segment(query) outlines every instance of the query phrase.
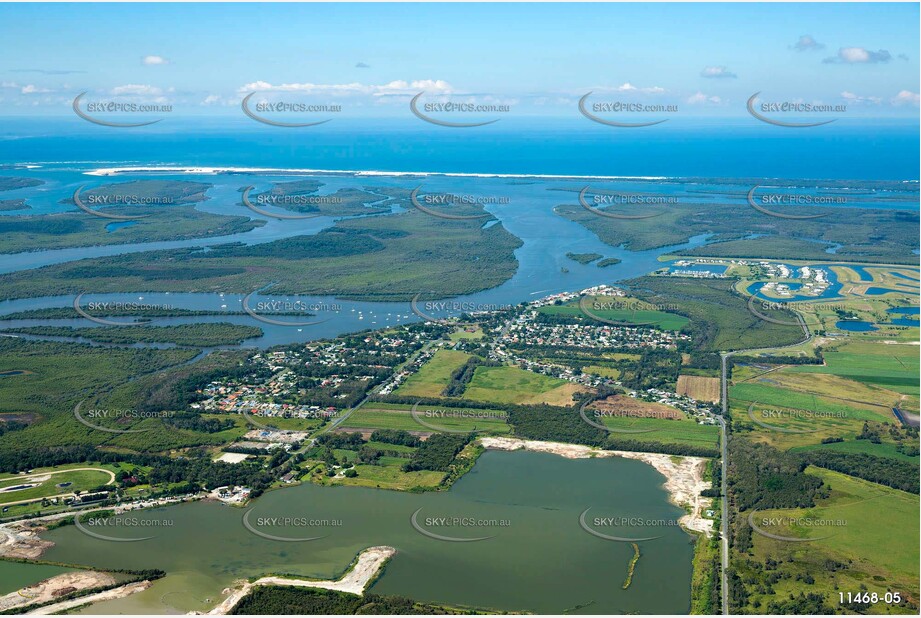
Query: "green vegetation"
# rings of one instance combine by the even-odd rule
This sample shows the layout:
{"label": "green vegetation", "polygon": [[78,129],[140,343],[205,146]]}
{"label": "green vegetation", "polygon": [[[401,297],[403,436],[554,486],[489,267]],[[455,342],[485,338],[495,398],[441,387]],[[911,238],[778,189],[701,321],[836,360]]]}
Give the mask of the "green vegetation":
{"label": "green vegetation", "polygon": [[[575,198],[555,209],[561,216],[581,224],[599,236],[602,241],[613,247],[624,245],[635,251],[686,243],[694,235],[713,234],[711,240],[717,243],[681,252],[685,255],[721,257],[799,259],[827,260],[829,255],[825,251],[829,244],[842,244],[835,254],[837,259],[852,261],[916,264],[917,260],[911,253],[917,244],[918,213],[910,210],[883,210],[822,207],[819,211],[829,216],[811,220],[794,220],[766,216],[745,204],[744,194],[739,193],[738,205],[727,218],[725,204],[678,203],[654,208],[661,214],[652,219],[640,220],[611,219],[592,214],[580,206]],[[647,205],[617,205],[617,211],[626,214],[648,214],[651,207]],[[917,199],[916,187],[901,192]],[[817,209],[801,208],[797,212],[814,213]],[[757,238],[745,238],[753,234],[765,234]]]}
{"label": "green vegetation", "polygon": [[790,371],[804,373],[829,373],[847,378],[855,381],[878,386],[901,393],[917,396],[919,392],[919,358],[916,346],[904,345],[888,345],[870,342],[853,341],[822,352],[826,362],[824,366],[801,366]]}
{"label": "green vegetation", "polygon": [[582,368],[583,372],[601,376],[616,380],[620,377],[621,373],[620,369],[595,365],[587,365]]}
{"label": "green vegetation", "polygon": [[469,354],[452,350],[439,349],[417,372],[409,376],[403,384],[397,389],[396,394],[407,396],[430,397],[438,397],[449,384],[453,372],[464,365],[471,358]]}
{"label": "green vegetation", "polygon": [[462,398],[473,401],[483,401],[503,403],[546,403],[554,405],[565,405],[571,403],[573,395],[580,390],[577,386],[567,381],[509,366],[490,367],[482,366],[476,368],[473,377]]}
{"label": "green vegetation", "polygon": [[420,446],[404,466],[404,470],[410,472],[420,470],[426,470],[448,472],[457,455],[474,438],[473,434],[453,434],[435,433],[424,442]]}
{"label": "green vegetation", "polygon": [[236,605],[229,613],[233,615],[353,615],[364,614],[409,615],[417,614],[426,615],[469,614],[471,610],[451,608],[434,604],[417,602],[405,597],[380,595],[368,593],[361,595],[320,589],[277,586],[257,586]]}
{"label": "green vegetation", "polygon": [[[32,421],[26,428],[0,435],[0,456],[15,460],[17,456],[26,458],[44,449],[65,448],[75,445],[100,445],[111,441],[118,435],[94,430],[78,422],[72,411],[79,402],[143,375],[191,360],[197,354],[197,350],[112,349],[72,343],[25,341],[12,338],[0,338],[0,372],[7,370],[26,370],[27,374],[0,380],[0,412],[27,416]],[[121,409],[137,409],[137,399]],[[158,420],[148,419],[140,422],[160,424]],[[30,468],[39,466],[25,464]]]}
{"label": "green vegetation", "polygon": [[[439,297],[458,296],[497,286],[511,277],[518,266],[513,252],[522,242],[507,232],[500,223],[483,228],[481,220],[444,220],[413,209],[394,215],[344,220],[315,235],[293,237],[255,245],[231,244],[218,246],[205,253],[194,247],[88,259],[0,276],[0,297],[16,298],[77,293],[90,289],[97,293],[136,291],[211,292],[217,288],[228,293],[249,293],[273,283],[272,294],[336,295],[343,298],[382,301],[409,301],[424,289]],[[151,225],[166,224],[160,217],[141,220]],[[179,226],[174,216],[168,224],[173,234]],[[143,224],[118,231],[131,231]],[[179,216],[179,207],[171,210]]]}
{"label": "green vegetation", "polygon": [[14,200],[0,200],[0,212],[7,211],[27,210],[31,208],[24,199],[16,199]]}
{"label": "green vegetation", "polygon": [[[590,297],[583,301],[591,313],[604,319],[627,324],[637,324],[667,330],[678,331],[685,327],[690,320],[686,317],[672,313],[658,310],[653,306],[634,298],[596,296]],[[538,312],[549,315],[575,316],[589,318],[580,307],[580,300],[560,305],[549,305],[540,308]]]}
{"label": "green vegetation", "polygon": [[170,343],[182,346],[192,346],[205,347],[240,344],[247,339],[259,337],[263,334],[262,328],[222,322],[214,323],[182,324],[166,326],[135,326],[87,327],[81,328],[67,327],[41,326],[6,329],[6,332],[31,335],[61,337],[77,337],[102,343],[131,344],[138,342],[161,343]]}
{"label": "green vegetation", "polygon": [[848,475],[898,489],[910,493],[919,494],[918,466],[916,461],[902,461],[898,459],[883,457],[878,457],[865,453],[854,453],[814,450],[807,453],[804,458],[808,462],[819,467],[844,473]]}
{"label": "green vegetation", "polygon": [[[0,222],[0,253],[11,253],[85,246],[137,243],[200,238],[229,235],[249,231],[264,224],[246,217],[219,215],[196,210],[192,204],[206,199],[204,193],[211,185],[184,181],[147,180],[107,185],[81,193],[81,201],[89,207],[104,213],[136,218],[129,225],[109,230],[112,220],[93,216],[81,211],[42,215],[4,216]],[[62,202],[73,204],[72,197]]]}
{"label": "green vegetation", "polygon": [[[733,587],[738,608],[774,613],[782,611],[791,600],[790,595],[801,594],[804,583],[815,598],[817,613],[839,613],[846,609],[860,613],[917,613],[919,567],[917,557],[919,504],[915,496],[833,472],[809,467],[804,474],[824,483],[825,493],[817,497],[815,506],[804,509],[759,511],[758,518],[782,523],[763,528],[775,534],[797,538],[826,537],[807,543],[792,543],[779,541],[756,534],[733,562],[735,574]],[[877,604],[872,606],[844,607],[839,605],[839,592],[855,592],[860,591],[878,592],[881,596],[888,591],[900,592],[902,600],[900,605]],[[839,523],[833,527],[820,528],[796,524],[807,520]]]}
{"label": "green vegetation", "polygon": [[369,191],[353,188],[342,188],[332,194],[320,196],[316,192],[325,184],[313,179],[302,179],[300,180],[277,183],[267,192],[258,194],[251,193],[248,198],[251,203],[258,208],[269,211],[276,208],[302,213],[338,217],[354,216],[389,213],[388,197]]}
{"label": "green vegetation", "polygon": [[603,257],[603,255],[598,253],[577,253],[567,252],[566,257],[574,261],[578,262],[582,264],[587,264],[597,260]]}
{"label": "green vegetation", "polygon": [[437,404],[418,404],[416,415],[430,427],[419,424],[412,416],[412,405],[369,402],[353,412],[346,422],[347,427],[367,429],[389,429],[419,432],[431,432],[433,426],[447,430],[468,432],[477,431],[492,434],[507,434],[510,430],[505,420],[505,413],[494,409],[484,408],[452,407],[450,400]]}
{"label": "green vegetation", "polygon": [[[61,472],[56,470],[45,480],[29,480],[37,478],[41,479],[44,475],[17,476],[0,478],[0,504],[11,502],[47,498],[81,492],[85,492],[110,483],[111,475],[104,470],[91,470],[86,469]],[[14,491],[3,491],[11,487],[36,484],[37,486],[31,488]]]}
{"label": "green vegetation", "polygon": [[0,191],[5,191],[17,189],[33,187],[42,185],[44,182],[40,180],[25,177],[5,176],[0,176]]}
{"label": "green vegetation", "polygon": [[[642,440],[650,440],[670,444],[679,444],[717,449],[719,441],[719,428],[715,425],[700,424],[689,418],[672,419],[631,417],[625,416],[605,416],[600,419],[605,426],[615,430],[613,438],[624,438]],[[640,431],[647,431],[648,433],[616,436],[618,430],[631,432]]]}
{"label": "green vegetation", "polygon": [[641,555],[639,547],[636,543],[631,543],[634,551],[634,555],[629,564],[626,578],[621,588],[625,590],[631,585],[637,563]]}
{"label": "green vegetation", "polygon": [[[659,277],[642,277],[627,282],[633,295],[653,305],[675,307],[669,311],[689,318],[690,322],[684,330],[693,337],[695,349],[699,351],[718,351],[773,347],[796,343],[804,338],[802,330],[797,326],[777,324],[760,319],[748,311],[747,300],[733,290],[730,280]],[[793,320],[792,314],[787,318]]]}

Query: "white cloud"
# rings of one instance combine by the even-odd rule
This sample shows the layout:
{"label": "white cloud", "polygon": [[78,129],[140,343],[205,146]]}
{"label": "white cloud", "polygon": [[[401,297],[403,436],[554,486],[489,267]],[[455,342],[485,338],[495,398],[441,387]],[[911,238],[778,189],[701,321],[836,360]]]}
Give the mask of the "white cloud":
{"label": "white cloud", "polygon": [[736,74],[728,70],[728,68],[724,66],[711,66],[709,67],[705,67],[701,73],[701,77],[713,79],[731,79],[738,78]]}
{"label": "white cloud", "polygon": [[862,96],[849,91],[841,91],[841,97],[850,103],[857,104],[870,104],[877,105],[882,102],[882,98],[873,96]]}
{"label": "white cloud", "polygon": [[639,92],[647,94],[660,94],[665,92],[665,89],[657,86],[639,88],[626,81],[625,83],[615,89],[619,92]]}
{"label": "white cloud", "polygon": [[845,47],[838,50],[837,56],[830,57],[823,59],[823,63],[855,64],[864,64],[885,63],[890,61],[892,57],[888,51],[884,50],[873,51],[860,47]]}
{"label": "white cloud", "polygon": [[816,41],[811,35],[805,34],[807,35],[801,35],[796,43],[791,47],[798,51],[812,51],[822,49],[826,46],[825,45]]}
{"label": "white cloud", "polygon": [[111,90],[111,95],[127,95],[150,96],[159,96],[163,94],[163,92],[160,88],[148,85],[129,84],[127,85],[117,86]]}
{"label": "white cloud", "polygon": [[455,91],[448,82],[441,80],[417,80],[411,81],[397,80],[384,84],[378,85],[355,82],[344,84],[286,83],[276,85],[260,80],[243,85],[237,90],[241,95],[253,92],[296,92],[309,95],[353,96],[357,95],[374,96],[414,95],[424,91],[429,94],[449,94]]}
{"label": "white cloud", "polygon": [[37,94],[48,93],[52,92],[52,90],[36,86],[32,84],[28,84],[21,88],[21,94]]}
{"label": "white cloud", "polygon": [[717,96],[707,95],[699,91],[688,98],[686,102],[693,105],[706,104],[718,104],[722,103],[721,97]]}
{"label": "white cloud", "polygon": [[912,105],[918,108],[919,104],[919,93],[914,93],[907,90],[901,90],[896,96],[891,99],[892,105],[900,106],[901,105]]}
{"label": "white cloud", "polygon": [[161,56],[157,55],[147,55],[142,58],[142,64],[149,66],[153,66],[169,64],[169,60]]}

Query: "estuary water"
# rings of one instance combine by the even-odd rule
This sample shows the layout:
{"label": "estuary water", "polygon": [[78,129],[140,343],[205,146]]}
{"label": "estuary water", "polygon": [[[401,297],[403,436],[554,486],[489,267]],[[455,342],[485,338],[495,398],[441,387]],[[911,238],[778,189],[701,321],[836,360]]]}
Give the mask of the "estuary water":
{"label": "estuary water", "polygon": [[[683,510],[669,503],[661,475],[646,463],[616,458],[570,460],[552,454],[488,451],[449,492],[417,494],[348,487],[323,487],[310,484],[269,492],[244,509],[204,501],[131,514],[159,525],[107,525],[104,534],[122,538],[155,537],[134,543],[94,539],[70,525],[46,535],[58,544],[45,555],[46,559],[113,568],[162,568],[169,574],[146,591],[92,607],[91,613],[174,613],[208,609],[222,599],[221,590],[237,579],[271,572],[333,579],[367,546],[390,545],[399,551],[371,590],[376,593],[402,595],[426,601],[553,614],[687,613],[689,606],[693,539],[676,524]],[[633,550],[631,544],[593,536],[579,524],[584,510],[588,527],[605,535],[657,539],[638,542],[641,553],[630,588],[622,589]],[[248,521],[259,531],[287,538],[324,537],[314,541],[287,542],[262,539],[242,525],[243,514],[252,508]],[[425,536],[414,528],[410,518],[418,509],[417,523],[426,531],[455,538],[492,537],[473,542],[451,542]],[[467,519],[473,523],[453,526],[439,525],[439,518]],[[271,518],[289,518],[291,525],[259,525]],[[321,522],[314,525],[296,525],[295,517]]]}

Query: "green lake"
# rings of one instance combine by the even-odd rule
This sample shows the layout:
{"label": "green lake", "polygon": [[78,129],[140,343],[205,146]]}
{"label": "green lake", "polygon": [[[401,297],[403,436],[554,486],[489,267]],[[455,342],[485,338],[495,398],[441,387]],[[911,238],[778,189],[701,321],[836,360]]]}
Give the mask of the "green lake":
{"label": "green lake", "polygon": [[[642,462],[617,458],[570,460],[550,454],[488,451],[449,492],[409,493],[350,487],[324,487],[308,484],[267,493],[244,509],[206,501],[127,514],[148,524],[125,520],[122,525],[96,525],[91,530],[116,538],[155,537],[137,542],[100,541],[70,526],[46,534],[57,545],[43,556],[48,560],[113,568],[161,568],[169,574],[145,592],[95,606],[86,613],[179,613],[208,609],[223,598],[221,590],[237,579],[268,574],[293,574],[317,578],[336,578],[364,547],[390,544],[399,551],[371,590],[381,594],[398,594],[430,602],[539,613],[644,613],[677,614],[689,612],[693,538],[675,524],[684,511],[668,502],[661,474]],[[607,540],[588,533],[580,524],[580,515],[588,508],[587,524],[602,534],[634,538],[659,537],[638,543],[642,553],[630,589],[621,589],[634,551],[629,543]],[[491,537],[473,542],[451,542],[425,536],[411,525],[411,516],[420,509],[416,521],[428,533],[455,538]],[[243,527],[245,512],[253,529],[284,539],[322,537],[305,543],[268,540]],[[632,518],[614,527],[594,518]],[[441,525],[440,518],[463,518],[462,525]]]}
{"label": "green lake", "polygon": [[0,560],[0,596],[4,595],[34,584],[51,577],[75,570],[69,568],[50,565],[22,563]]}

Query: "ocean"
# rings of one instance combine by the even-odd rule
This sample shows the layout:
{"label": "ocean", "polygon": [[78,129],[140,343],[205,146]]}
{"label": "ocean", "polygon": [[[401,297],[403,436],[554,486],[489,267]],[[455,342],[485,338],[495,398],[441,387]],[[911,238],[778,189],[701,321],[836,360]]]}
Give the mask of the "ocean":
{"label": "ocean", "polygon": [[237,118],[166,119],[155,125],[138,128],[115,128],[92,125],[74,116],[48,118],[0,118],[0,164],[57,162],[96,163],[100,167],[127,165],[155,165],[296,168],[339,170],[486,174],[738,178],[786,178],[860,180],[919,180],[918,121],[849,120],[813,128],[795,129],[772,126],[747,117],[721,120],[685,118],[646,128],[613,128],[573,119],[510,118],[482,128],[445,128],[407,119],[355,119],[306,128],[276,128]]}

